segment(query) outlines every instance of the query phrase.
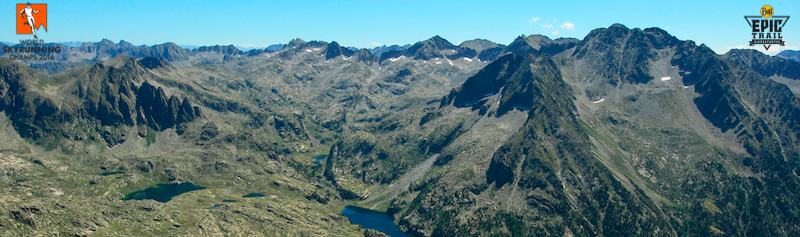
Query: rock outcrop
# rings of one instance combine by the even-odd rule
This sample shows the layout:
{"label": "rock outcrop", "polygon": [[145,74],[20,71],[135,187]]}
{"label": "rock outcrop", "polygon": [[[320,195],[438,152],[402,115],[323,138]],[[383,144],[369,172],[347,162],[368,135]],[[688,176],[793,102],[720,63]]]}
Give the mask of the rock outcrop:
{"label": "rock outcrop", "polygon": [[[166,62],[148,58],[138,61],[128,58],[119,58],[124,64],[118,67],[97,64],[86,69],[86,77],[75,80],[46,85],[70,91],[70,95],[75,96],[74,100],[58,100],[35,86],[45,83],[54,83],[53,79],[49,76],[41,74],[15,62],[5,59],[0,64],[0,74],[4,75],[4,80],[0,82],[0,111],[5,111],[22,137],[38,140],[45,137],[65,137],[78,140],[91,139],[102,139],[111,146],[126,141],[123,126],[146,125],[158,131],[175,127],[180,124],[192,121],[203,116],[199,107],[193,105],[191,100],[173,95],[168,96],[162,88],[154,86],[146,80],[151,77],[147,71],[150,68],[162,67]],[[82,129],[71,129],[69,124],[82,124]]]}

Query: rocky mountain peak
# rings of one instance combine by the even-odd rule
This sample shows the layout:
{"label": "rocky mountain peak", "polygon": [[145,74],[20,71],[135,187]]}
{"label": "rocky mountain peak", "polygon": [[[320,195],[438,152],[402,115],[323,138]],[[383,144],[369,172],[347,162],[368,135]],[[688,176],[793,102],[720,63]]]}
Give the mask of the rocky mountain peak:
{"label": "rocky mountain peak", "polygon": [[[451,103],[457,107],[469,107],[487,109],[491,104],[487,103],[486,98],[502,91],[496,115],[501,116],[512,109],[530,110],[536,101],[535,97],[543,93],[546,88],[540,88],[542,83],[550,85],[549,81],[560,80],[561,74],[549,56],[532,54],[524,55],[510,54],[500,58],[488,65],[474,76],[466,80],[459,89],[452,92],[441,101],[443,106]],[[564,87],[563,83],[558,87]]]}
{"label": "rocky mountain peak", "polygon": [[340,56],[348,57],[353,56],[354,52],[348,48],[342,47],[335,41],[334,41],[329,44],[328,45],[325,50],[325,56],[326,60],[329,60],[337,57]]}
{"label": "rocky mountain peak", "polygon": [[156,45],[149,47],[145,47],[137,54],[131,56],[138,57],[162,57],[170,61],[185,61],[193,52],[189,50],[179,46],[177,44],[170,42],[162,44]]}
{"label": "rocky mountain peak", "polygon": [[438,35],[435,36],[427,40],[422,42],[424,44],[428,44],[438,49],[450,49],[455,47],[455,46],[445,39]]}
{"label": "rocky mountain peak", "polygon": [[117,44],[121,47],[126,48],[130,48],[135,47],[134,45],[126,41],[122,40],[119,40],[121,41]]}
{"label": "rocky mountain peak", "polygon": [[114,42],[107,39],[102,39],[101,41],[97,43],[98,45],[109,46],[116,46],[116,44]]}
{"label": "rocky mountain peak", "polygon": [[507,48],[506,51],[515,53],[520,54],[531,53],[535,53],[539,51],[543,47],[551,44],[555,41],[545,36],[541,35],[533,35],[529,36],[521,35],[514,40]]}
{"label": "rocky mountain peak", "polygon": [[500,47],[503,46],[499,44],[485,39],[473,39],[475,40],[470,40],[462,42],[458,47],[462,47],[469,48],[476,51],[476,52],[480,54],[483,50]]}
{"label": "rocky mountain peak", "polygon": [[150,69],[154,69],[167,66],[168,67],[172,67],[171,63],[170,62],[162,58],[146,57],[138,61],[138,64],[145,68]]}
{"label": "rocky mountain peak", "polygon": [[522,36],[522,37],[526,43],[535,49],[539,50],[543,46],[548,45],[554,43],[554,40],[553,40],[546,36],[538,34],[534,35],[531,35],[527,37]]}
{"label": "rocky mountain peak", "polygon": [[[435,58],[446,58],[453,59],[461,57],[466,57],[471,58],[477,56],[476,51],[472,49],[463,47],[458,47],[441,37],[437,35],[429,39],[415,44],[408,48],[402,55],[415,59],[428,60]],[[385,54],[380,58],[384,58]]]}
{"label": "rocky mountain peak", "polygon": [[378,58],[370,52],[370,51],[366,49],[362,49],[356,52],[355,52],[353,56],[358,60],[362,62],[364,62],[370,65]]}
{"label": "rocky mountain peak", "polygon": [[615,24],[608,28],[602,28],[591,31],[578,45],[572,56],[587,63],[592,68],[602,73],[604,78],[610,78],[609,83],[616,86],[619,81],[630,83],[646,83],[655,77],[649,74],[648,66],[651,60],[655,60],[659,50],[676,46],[681,42],[676,38],[657,28],[650,28],[643,31],[637,28],[630,29],[620,24]]}
{"label": "rocky mountain peak", "polygon": [[292,48],[300,46],[306,44],[306,41],[303,40],[299,38],[294,38],[296,39],[292,39],[290,42],[286,44],[285,48]]}
{"label": "rocky mountain peak", "polygon": [[240,55],[244,53],[234,46],[235,45],[230,44],[230,45],[223,46],[219,45],[211,46],[202,46],[191,51],[196,52],[214,52],[219,53],[223,55]]}

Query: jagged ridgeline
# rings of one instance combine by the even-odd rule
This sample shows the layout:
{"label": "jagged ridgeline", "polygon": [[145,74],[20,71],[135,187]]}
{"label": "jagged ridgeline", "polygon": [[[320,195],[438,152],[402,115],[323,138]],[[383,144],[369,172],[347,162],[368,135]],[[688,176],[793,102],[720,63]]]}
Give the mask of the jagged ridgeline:
{"label": "jagged ridgeline", "polygon": [[61,138],[104,142],[112,146],[126,141],[127,128],[139,126],[159,131],[192,121],[203,116],[201,109],[193,105],[191,101],[180,94],[166,94],[164,89],[157,84],[158,78],[147,72],[147,68],[170,66],[168,62],[152,58],[145,58],[138,61],[130,58],[117,58],[114,65],[98,63],[90,67],[81,68],[56,76],[45,75],[5,58],[0,58],[0,74],[4,78],[0,85],[0,108],[11,120],[13,125],[23,138],[31,138],[36,141],[54,142]]}
{"label": "jagged ridgeline", "polygon": [[369,206],[380,206],[385,192],[371,193],[370,185],[397,186],[408,175],[423,169],[430,159],[436,160],[426,175],[392,198],[383,198],[392,203],[387,208],[401,229],[418,236],[479,235],[519,236],[790,236],[800,234],[800,210],[797,203],[800,186],[800,104],[796,92],[798,63],[748,50],[735,50],[720,56],[704,45],[680,40],[657,28],[631,29],[618,24],[593,31],[581,41],[550,40],[543,37],[526,37],[504,48],[518,47],[525,53],[501,56],[455,88],[438,103],[386,118],[370,134],[358,133],[344,138],[332,148],[325,174],[343,193]]}
{"label": "jagged ridgeline", "polygon": [[800,62],[800,51],[794,50],[785,50],[775,55],[782,58],[791,60],[795,61]]}

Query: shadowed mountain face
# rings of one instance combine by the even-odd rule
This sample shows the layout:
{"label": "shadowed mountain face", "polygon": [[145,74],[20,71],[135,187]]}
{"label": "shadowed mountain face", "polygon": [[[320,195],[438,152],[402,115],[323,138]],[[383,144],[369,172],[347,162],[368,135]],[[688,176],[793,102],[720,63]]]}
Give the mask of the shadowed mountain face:
{"label": "shadowed mountain face", "polygon": [[[537,96],[549,96],[543,94],[552,87],[569,89],[563,82],[545,86],[540,81],[544,78],[557,76],[559,72],[553,62],[545,59],[528,57],[515,54],[510,54],[499,59],[486,67],[465,82],[457,93],[453,93],[451,97],[447,97],[442,100],[442,105],[448,105],[451,101],[455,107],[468,107],[480,105],[485,111],[490,105],[482,99],[500,93],[500,98],[497,116],[501,116],[514,109],[523,110],[531,110],[538,101]],[[561,104],[558,106],[572,106],[569,104]],[[567,94],[573,93],[567,90]]]}
{"label": "shadowed mountain face", "polygon": [[354,55],[356,53],[351,50],[347,48],[343,47],[342,47],[337,43],[335,41],[327,45],[325,52],[325,56],[326,60],[332,59],[337,57],[339,56],[350,57]]}
{"label": "shadowed mountain face", "polygon": [[[120,126],[133,126],[141,124],[159,131],[202,117],[202,111],[188,100],[179,98],[174,95],[167,96],[162,88],[157,88],[146,81],[153,78],[133,59],[117,58],[122,65],[117,67],[98,64],[80,71],[71,71],[75,74],[84,74],[83,79],[66,82],[36,72],[7,59],[2,59],[2,72],[4,80],[1,85],[5,89],[0,102],[0,110],[6,113],[23,138],[41,139],[47,136],[64,137],[79,140],[89,139],[114,145],[124,142],[126,138]],[[63,126],[70,123],[87,124],[80,129],[68,129]],[[51,88],[64,94],[49,93],[43,88]],[[154,60],[146,57],[145,62]]]}
{"label": "shadowed mountain face", "polygon": [[396,45],[386,46],[387,45],[381,46],[379,46],[369,50],[369,52],[375,56],[376,57],[380,57],[383,53],[391,51],[402,51],[407,49],[412,45],[408,44],[407,44],[403,46]]}
{"label": "shadowed mountain face", "polygon": [[764,77],[779,76],[800,81],[800,63],[796,60],[786,60],[779,56],[771,57],[755,50],[747,50],[733,49],[724,55],[725,58],[731,61],[741,64],[745,67],[751,68]]}
{"label": "shadowed mountain face", "polygon": [[[187,50],[170,43],[150,47],[104,41],[71,48],[62,61],[30,65],[0,57],[0,130],[0,186],[3,211],[10,214],[0,222],[13,235],[95,233],[102,235],[256,235],[280,230],[288,235],[354,236],[365,232],[350,225],[337,208],[353,205],[387,212],[403,232],[418,236],[800,236],[800,196],[800,101],[792,90],[797,88],[796,62],[747,50],[735,50],[719,56],[706,46],[679,40],[659,28],[633,29],[617,24],[594,30],[582,40],[521,35],[507,46],[479,39],[455,45],[438,36],[412,45],[355,50],[333,42],[294,40],[277,48],[242,52],[232,46],[210,46]],[[128,200],[123,197],[167,183],[200,185],[207,188],[183,193],[164,203],[147,200]],[[327,153],[324,163],[314,158]],[[255,192],[264,196],[245,199]]]}

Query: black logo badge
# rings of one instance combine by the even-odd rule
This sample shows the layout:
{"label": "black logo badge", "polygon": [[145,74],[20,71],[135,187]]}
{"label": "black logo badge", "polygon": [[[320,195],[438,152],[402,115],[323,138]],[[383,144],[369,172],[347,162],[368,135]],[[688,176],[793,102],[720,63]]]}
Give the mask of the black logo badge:
{"label": "black logo badge", "polygon": [[782,30],[789,18],[789,16],[773,16],[773,7],[766,5],[761,8],[761,16],[744,16],[752,30],[752,39],[749,43],[749,46],[754,46],[758,44],[763,45],[768,51],[770,46],[775,45],[785,46],[785,42],[781,37]]}

